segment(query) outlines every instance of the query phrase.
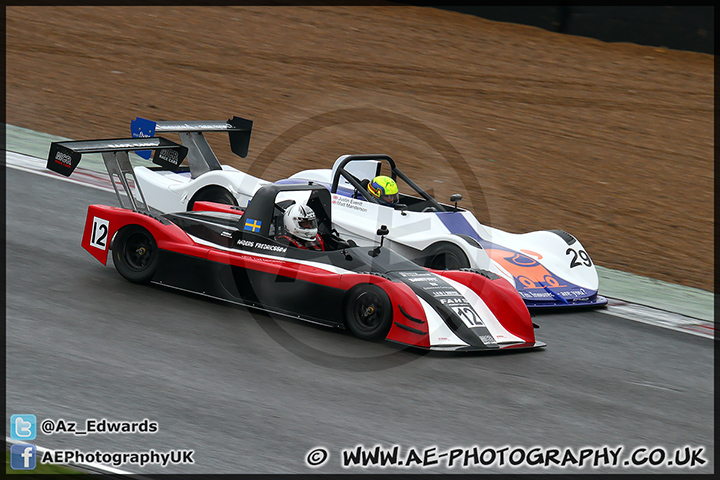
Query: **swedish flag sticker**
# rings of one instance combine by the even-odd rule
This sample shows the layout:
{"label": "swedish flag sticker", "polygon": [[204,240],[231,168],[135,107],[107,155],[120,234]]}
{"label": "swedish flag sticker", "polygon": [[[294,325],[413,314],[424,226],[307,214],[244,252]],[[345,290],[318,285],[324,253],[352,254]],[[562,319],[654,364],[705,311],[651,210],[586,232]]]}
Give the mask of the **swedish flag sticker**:
{"label": "swedish flag sticker", "polygon": [[244,226],[244,230],[253,231],[251,232],[256,232],[260,230],[262,223],[262,221],[253,219],[247,219]]}

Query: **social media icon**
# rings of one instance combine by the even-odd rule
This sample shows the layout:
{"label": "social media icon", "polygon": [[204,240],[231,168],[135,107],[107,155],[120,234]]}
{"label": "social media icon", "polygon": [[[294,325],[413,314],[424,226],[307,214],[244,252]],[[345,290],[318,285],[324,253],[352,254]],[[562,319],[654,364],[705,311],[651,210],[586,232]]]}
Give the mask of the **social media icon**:
{"label": "social media icon", "polygon": [[11,416],[11,423],[10,427],[12,439],[21,441],[26,440],[32,440],[36,438],[37,431],[36,428],[36,416],[32,414],[17,414]]}
{"label": "social media icon", "polygon": [[11,457],[11,468],[17,470],[32,470],[36,468],[37,456],[37,449],[35,445],[31,444],[13,444],[10,449]]}

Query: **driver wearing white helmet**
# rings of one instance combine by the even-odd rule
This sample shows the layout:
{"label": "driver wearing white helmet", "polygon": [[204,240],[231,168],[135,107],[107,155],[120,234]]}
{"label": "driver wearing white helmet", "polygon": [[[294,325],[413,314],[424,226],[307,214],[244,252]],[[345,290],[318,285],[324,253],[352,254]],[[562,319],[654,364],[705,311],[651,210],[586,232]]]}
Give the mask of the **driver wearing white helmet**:
{"label": "driver wearing white helmet", "polygon": [[278,235],[277,240],[282,243],[286,243],[301,249],[312,250],[325,250],[323,238],[318,234],[317,221],[315,213],[311,208],[303,204],[293,204],[285,210],[283,217],[283,222],[286,234]]}

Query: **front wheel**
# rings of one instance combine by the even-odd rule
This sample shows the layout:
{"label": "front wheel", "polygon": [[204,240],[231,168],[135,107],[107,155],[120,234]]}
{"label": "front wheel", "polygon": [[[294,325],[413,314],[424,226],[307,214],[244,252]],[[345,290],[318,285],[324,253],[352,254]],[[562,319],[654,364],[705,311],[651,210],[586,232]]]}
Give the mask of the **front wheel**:
{"label": "front wheel", "polygon": [[390,329],[392,322],[392,306],[388,296],[379,286],[368,284],[363,284],[354,288],[349,292],[344,311],[346,327],[356,336],[365,340],[379,340],[385,338]]}
{"label": "front wheel", "polygon": [[443,242],[432,245],[425,250],[422,255],[423,260],[423,266],[437,270],[457,270],[470,267],[470,263],[466,255],[460,247],[451,243],[447,243]]}
{"label": "front wheel", "polygon": [[123,228],[117,233],[113,242],[112,251],[113,262],[118,272],[130,282],[142,284],[149,283],[154,275],[159,263],[159,249],[154,238],[147,229],[137,225],[131,225]]}

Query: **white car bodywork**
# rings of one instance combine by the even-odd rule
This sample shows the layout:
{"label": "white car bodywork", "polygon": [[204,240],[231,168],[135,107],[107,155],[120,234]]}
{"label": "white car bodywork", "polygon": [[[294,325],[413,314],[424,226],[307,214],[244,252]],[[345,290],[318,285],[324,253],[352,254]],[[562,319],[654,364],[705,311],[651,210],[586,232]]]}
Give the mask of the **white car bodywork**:
{"label": "white car bodywork", "polygon": [[177,172],[152,169],[142,166],[135,167],[134,172],[148,203],[151,207],[164,213],[190,210],[192,201],[198,198],[198,194],[208,188],[221,187],[228,191],[236,200],[238,206],[245,206],[257,190],[263,185],[270,183],[252,176],[227,165],[222,165],[222,169],[209,171],[196,178],[191,178],[190,172]]}
{"label": "white car bodywork", "polygon": [[[379,160],[355,159],[345,154],[337,159],[332,169],[317,169],[298,172],[286,180],[300,182],[311,181],[324,184],[331,188],[334,224],[340,235],[362,244],[372,245],[378,242],[377,228],[385,224],[390,231],[384,240],[397,252],[426,266],[432,266],[430,256],[444,251],[460,249],[467,260],[464,266],[491,271],[503,277],[516,287],[529,307],[555,307],[605,304],[608,300],[597,295],[599,280],[595,266],[581,243],[574,237],[566,232],[555,230],[514,234],[483,225],[469,211],[440,203],[447,211],[414,211],[410,209],[401,210],[365,200],[345,177],[345,171],[360,179],[371,179],[380,172]],[[423,200],[402,193],[400,202]],[[338,168],[344,168],[343,174],[338,174]]]}
{"label": "white car bodywork", "polygon": [[[540,231],[517,234],[482,225],[470,211],[437,202],[403,174],[387,155],[343,155],[337,159],[331,169],[304,170],[276,183],[321,183],[331,190],[333,223],[341,237],[354,240],[358,245],[376,245],[381,240],[377,229],[384,224],[389,230],[383,241],[398,253],[427,267],[456,269],[466,267],[492,271],[513,284],[529,307],[597,306],[607,304],[607,299],[598,295],[599,280],[594,264],[580,242],[573,236],[560,230]],[[243,208],[261,186],[270,183],[226,165],[220,165],[203,136],[202,131],[232,130],[232,118],[226,126],[220,122],[157,122],[157,131],[180,132],[182,143],[189,148],[188,160],[191,167],[170,169],[135,167],[134,171],[149,206],[164,213],[191,210],[193,201],[202,200],[236,204]],[[407,203],[409,208],[400,210],[368,200],[361,194],[362,186],[353,184],[350,180],[371,179],[378,174],[383,160],[389,160],[392,175],[398,174],[423,198],[401,194],[400,203]],[[440,211],[425,211],[422,207],[432,205]],[[242,150],[232,147],[235,154]]]}

